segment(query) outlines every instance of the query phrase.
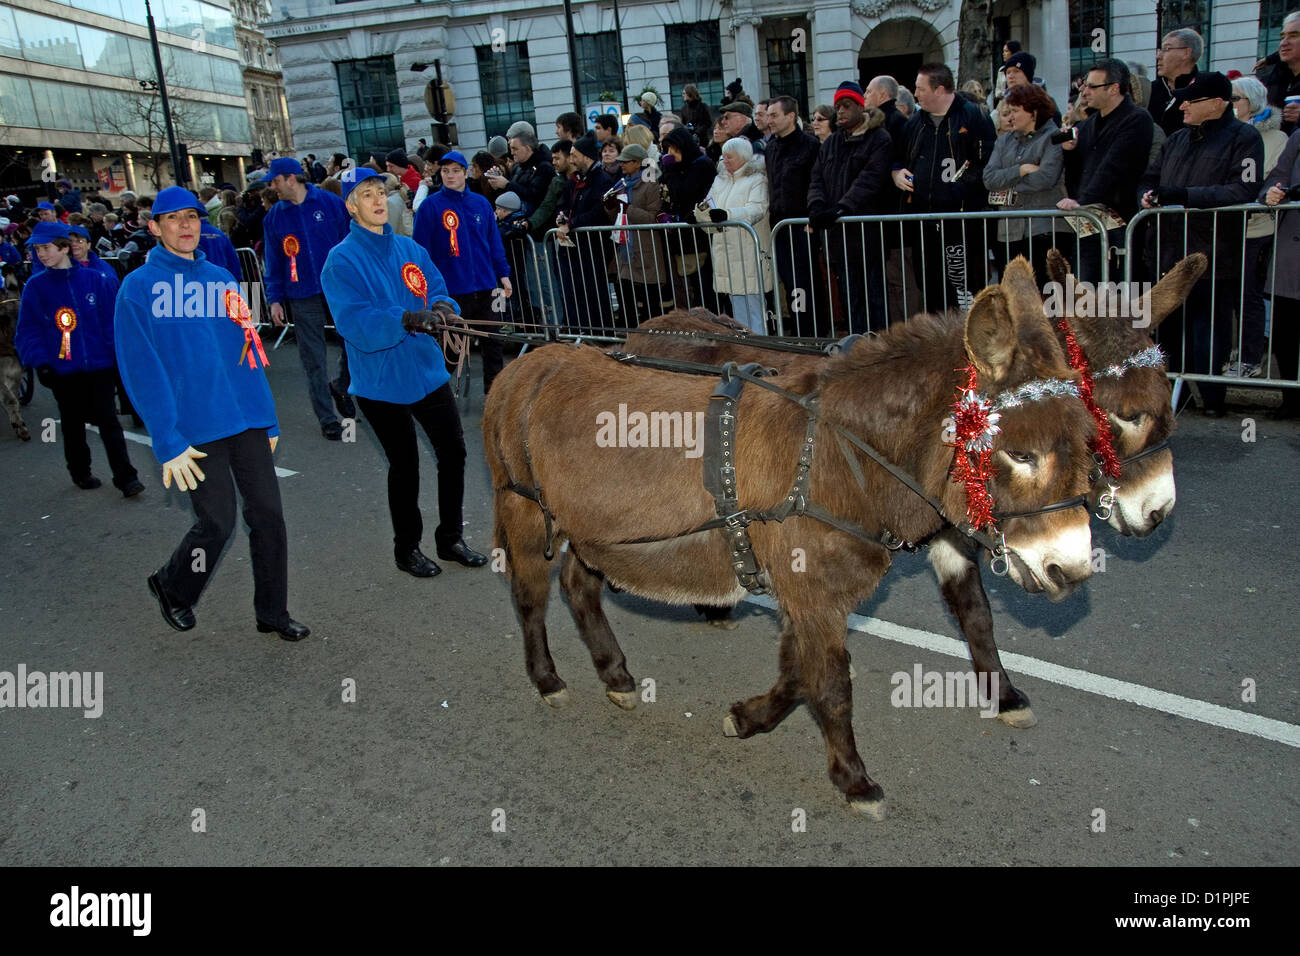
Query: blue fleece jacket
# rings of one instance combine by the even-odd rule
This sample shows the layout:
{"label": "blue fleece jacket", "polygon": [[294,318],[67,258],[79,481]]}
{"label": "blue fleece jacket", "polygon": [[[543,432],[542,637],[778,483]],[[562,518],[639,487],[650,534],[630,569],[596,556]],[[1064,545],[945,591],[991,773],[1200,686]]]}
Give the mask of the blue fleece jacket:
{"label": "blue fleece jacket", "polygon": [[[322,274],[322,285],[339,334],[344,338],[351,381],[350,394],[401,405],[417,402],[450,380],[442,352],[432,335],[406,332],[402,323],[403,312],[425,309],[440,299],[460,311],[449,295],[441,274],[424,249],[410,238],[395,234],[387,223],[382,236],[353,223],[346,239],[331,251]],[[408,288],[401,272],[408,263],[422,270],[427,288],[427,302]]]}
{"label": "blue fleece jacket", "polygon": [[[351,220],[343,201],[329,192],[308,183],[306,196],[301,204],[296,205],[288,200],[279,200],[263,219],[266,268],[264,278],[268,303],[282,303],[287,299],[300,299],[321,293],[320,274],[330,250],[347,235]],[[291,259],[283,251],[284,238],[291,235],[297,239],[296,263],[298,282],[291,282]]]}
{"label": "blue fleece jacket", "polygon": [[[100,272],[74,264],[69,269],[47,269],[30,279],[23,289],[14,341],[22,364],[31,367],[51,366],[58,375],[100,370],[114,367],[114,297],[116,290]],[[59,359],[64,334],[55,323],[55,315],[60,308],[71,308],[75,314],[75,327],[70,334],[70,357]]]}
{"label": "blue fleece jacket", "polygon": [[[510,271],[492,205],[482,196],[469,190],[457,191],[444,187],[423,201],[415,217],[412,238],[424,248],[445,279],[447,288],[453,296],[494,289],[499,278],[509,278]],[[453,255],[451,248],[451,233],[445,216],[448,212],[455,216],[458,255]]]}
{"label": "blue fleece jacket", "polygon": [[116,352],[122,379],[134,406],[152,435],[154,454],[161,464],[173,459],[190,446],[197,446],[255,428],[266,428],[271,438],[280,434],[271,390],[261,365],[252,369],[246,356],[240,363],[246,333],[224,311],[224,290],[233,287],[229,273],[209,262],[200,250],[192,260],[173,255],[160,244],[151,249],[144,263],[123,280],[116,304]]}
{"label": "blue fleece jacket", "polygon": [[201,219],[201,229],[199,247],[211,263],[228,270],[236,281],[242,280],[242,271],[236,250],[229,238],[219,229],[211,224],[205,219]]}
{"label": "blue fleece jacket", "polygon": [[114,267],[97,255],[93,250],[88,253],[88,261],[85,266],[103,274],[110,282],[114,299],[119,289],[121,281]]}
{"label": "blue fleece jacket", "polygon": [[22,262],[22,257],[17,248],[8,240],[0,241],[0,261],[9,264],[16,264]]}

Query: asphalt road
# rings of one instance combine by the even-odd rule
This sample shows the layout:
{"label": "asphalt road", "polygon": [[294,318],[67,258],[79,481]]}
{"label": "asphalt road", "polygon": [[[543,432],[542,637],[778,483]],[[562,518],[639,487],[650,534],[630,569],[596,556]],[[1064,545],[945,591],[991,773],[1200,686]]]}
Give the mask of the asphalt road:
{"label": "asphalt road", "polygon": [[[892,708],[891,674],[964,669],[961,659],[853,630],[855,732],[868,770],[886,789],[890,815],[881,823],[852,816],[826,777],[823,744],[807,709],[799,708],[774,732],[741,742],[720,732],[727,705],[769,687],[776,673],[776,621],[770,609],[748,603],[731,632],[699,624],[693,611],[610,594],[605,604],[636,679],[653,678],[656,700],[624,713],[607,701],[557,590],[548,617],[553,655],[574,699],[567,711],[548,710],[525,677],[520,633],[502,574],[450,566],[435,580],[414,580],[392,567],[382,450],[363,424],[353,444],[326,443],[317,431],[293,345],[273,353],[270,374],[284,433],[277,457],[290,537],[291,611],[315,632],[299,645],[254,632],[247,538],[238,534],[198,611],[198,628],[182,635],[167,628],[143,585],[193,520],[183,495],[164,491],[149,448],[130,446],[149,490],[127,502],[109,484],[101,446],[90,436],[103,489],[85,493],[69,483],[59,446],[1,434],[0,671],[103,671],[103,716],[66,709],[0,709],[0,864],[22,864],[876,864],[1295,865],[1300,862],[1299,748],[1267,735],[1296,736],[1300,713],[1295,644],[1300,427],[1249,412],[1216,422],[1185,414],[1174,439],[1179,501],[1171,519],[1147,540],[1123,539],[1094,521],[1094,540],[1108,560],[1082,592],[1055,606],[987,574],[1000,649],[1062,668],[1083,689],[1009,670],[1032,700],[1039,726],[1017,731],[969,710]],[[923,633],[956,636],[923,557],[903,556],[861,615]],[[491,506],[476,396],[464,419],[469,447],[465,537],[482,551],[490,549]],[[1251,715],[1241,730],[1170,714],[1181,707],[1142,688]],[[42,388],[25,414],[33,431],[58,412]],[[426,443],[423,504],[433,528],[434,470]],[[1115,700],[1096,676],[1140,686]],[[1241,440],[1246,415],[1256,419],[1256,442]],[[355,702],[343,702],[346,681],[355,681]],[[1258,698],[1241,700],[1247,678]]]}

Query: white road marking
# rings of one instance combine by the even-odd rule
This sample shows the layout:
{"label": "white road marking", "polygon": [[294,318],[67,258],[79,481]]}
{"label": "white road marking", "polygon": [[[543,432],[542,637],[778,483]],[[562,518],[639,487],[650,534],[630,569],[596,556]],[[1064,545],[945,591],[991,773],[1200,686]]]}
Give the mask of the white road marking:
{"label": "white road marking", "polygon": [[[143,435],[124,429],[123,432],[125,438],[129,441],[133,441],[137,443],[152,447],[152,443],[151,438],[147,435]],[[300,474],[299,472],[283,468],[276,466],[275,470],[277,477],[282,478],[293,476]],[[87,424],[87,429],[98,434],[99,432],[97,426]]]}
{"label": "white road marking", "polygon": [[[1006,670],[1086,692],[1295,747],[1300,748],[1300,726],[1120,680],[1048,662],[1024,655],[999,651]],[[904,626],[872,617],[850,614],[848,622],[849,629],[929,651],[970,661],[970,656],[965,642],[923,630]],[[751,595],[744,600],[771,609],[778,609],[772,597]]]}

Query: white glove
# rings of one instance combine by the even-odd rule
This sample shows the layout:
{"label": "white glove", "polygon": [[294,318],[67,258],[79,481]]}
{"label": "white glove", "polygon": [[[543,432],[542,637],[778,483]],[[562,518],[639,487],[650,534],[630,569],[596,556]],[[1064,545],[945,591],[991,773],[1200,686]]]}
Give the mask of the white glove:
{"label": "white glove", "polygon": [[196,489],[198,482],[205,480],[205,476],[203,472],[198,466],[195,459],[207,457],[206,453],[201,452],[190,446],[178,456],[163,465],[163,488],[169,488],[174,475],[179,490],[192,491]]}

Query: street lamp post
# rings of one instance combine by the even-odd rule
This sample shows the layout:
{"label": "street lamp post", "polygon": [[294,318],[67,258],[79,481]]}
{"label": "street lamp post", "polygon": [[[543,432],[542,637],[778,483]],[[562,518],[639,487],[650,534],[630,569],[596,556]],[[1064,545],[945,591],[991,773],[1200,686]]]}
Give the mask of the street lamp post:
{"label": "street lamp post", "polygon": [[[145,0],[146,19],[156,72],[156,81],[153,81],[153,88],[159,92],[174,178],[177,184],[183,185],[187,178],[183,169],[180,153],[175,137],[167,95],[159,45],[156,33],[155,23],[151,10],[149,0]],[[142,87],[149,88],[148,81],[141,81]]]}

